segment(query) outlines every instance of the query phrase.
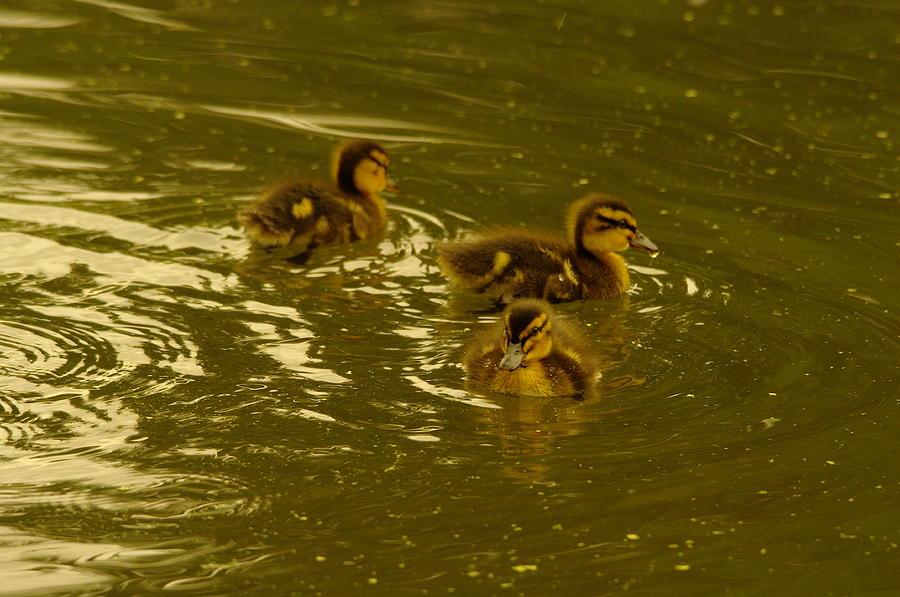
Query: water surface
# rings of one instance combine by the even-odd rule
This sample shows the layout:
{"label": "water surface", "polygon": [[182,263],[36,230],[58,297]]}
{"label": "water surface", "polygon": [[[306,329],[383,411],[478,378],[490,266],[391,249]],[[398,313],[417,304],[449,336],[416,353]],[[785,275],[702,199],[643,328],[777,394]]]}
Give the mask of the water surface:
{"label": "water surface", "polygon": [[[891,1],[763,4],[748,2],[345,2],[175,2],[141,5],[100,0],[13,2],[0,10],[0,499],[0,595],[265,595],[408,594],[891,595],[898,591],[897,324],[897,10]],[[559,310],[587,330],[604,364],[604,379],[590,400],[515,398],[468,392],[459,363],[464,344],[497,316],[484,301],[448,287],[435,265],[434,242],[467,237],[498,223],[557,231],[568,203],[590,190],[614,193],[632,205],[643,231],[664,250],[658,260],[630,253],[633,287],[626,299],[565,304]],[[343,138],[377,138],[390,149],[401,193],[389,198],[391,224],[381,239],[321,249],[303,266],[256,258],[235,227],[233,213],[268,183],[298,172],[325,176],[330,149]]]}

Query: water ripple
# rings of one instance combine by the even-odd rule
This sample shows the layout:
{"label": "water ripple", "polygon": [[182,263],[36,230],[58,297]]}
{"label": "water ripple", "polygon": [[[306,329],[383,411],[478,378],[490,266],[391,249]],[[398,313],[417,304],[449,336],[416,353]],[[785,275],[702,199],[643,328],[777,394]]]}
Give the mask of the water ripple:
{"label": "water ripple", "polygon": [[30,317],[19,317],[14,321],[0,322],[0,375],[24,378],[37,381],[58,380],[63,383],[73,379],[82,380],[91,383],[102,381],[108,374],[115,360],[110,361],[110,356],[117,353],[108,339],[93,335],[90,331],[63,319],[44,319],[34,315]]}

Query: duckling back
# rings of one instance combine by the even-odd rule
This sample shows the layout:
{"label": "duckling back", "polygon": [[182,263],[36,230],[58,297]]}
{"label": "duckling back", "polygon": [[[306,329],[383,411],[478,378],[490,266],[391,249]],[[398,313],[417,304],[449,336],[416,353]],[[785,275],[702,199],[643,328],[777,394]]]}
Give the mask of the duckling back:
{"label": "duckling back", "polygon": [[264,247],[296,245],[313,245],[353,241],[370,237],[385,225],[384,205],[378,197],[357,197],[347,196],[323,183],[304,181],[294,181],[279,185],[239,212],[238,221],[254,244]]}
{"label": "duckling back", "polygon": [[498,303],[510,303],[514,298],[527,297],[540,298],[554,302],[577,300],[585,298],[607,298],[621,293],[627,286],[627,274],[622,259],[617,259],[621,266],[597,259],[589,254],[580,254],[560,237],[515,230],[505,230],[492,233],[472,242],[442,244],[438,246],[438,263],[446,276],[457,285],[468,290],[486,294]]}
{"label": "duckling back", "polygon": [[591,193],[570,205],[567,221],[568,242],[560,237],[535,234],[527,230],[511,229],[488,234],[476,241],[438,246],[438,262],[449,279],[464,288],[490,295],[498,302],[507,303],[518,297],[536,297],[556,302],[583,299],[603,299],[621,295],[628,290],[630,279],[625,260],[617,253],[634,247],[654,255],[660,251],[655,244],[638,231],[635,217],[626,204],[610,195]]}

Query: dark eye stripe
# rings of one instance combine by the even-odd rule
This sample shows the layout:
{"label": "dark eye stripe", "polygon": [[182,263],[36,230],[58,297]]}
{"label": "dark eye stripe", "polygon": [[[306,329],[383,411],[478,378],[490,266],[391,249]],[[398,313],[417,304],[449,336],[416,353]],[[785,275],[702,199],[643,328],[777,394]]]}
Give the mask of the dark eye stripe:
{"label": "dark eye stripe", "polygon": [[384,169],[386,173],[388,169],[388,165],[384,162],[370,155],[368,158]]}
{"label": "dark eye stripe", "polygon": [[635,233],[637,233],[636,227],[629,224],[623,220],[617,220],[610,218],[597,214],[594,216],[599,220],[607,223],[614,227],[623,228],[627,229]]}

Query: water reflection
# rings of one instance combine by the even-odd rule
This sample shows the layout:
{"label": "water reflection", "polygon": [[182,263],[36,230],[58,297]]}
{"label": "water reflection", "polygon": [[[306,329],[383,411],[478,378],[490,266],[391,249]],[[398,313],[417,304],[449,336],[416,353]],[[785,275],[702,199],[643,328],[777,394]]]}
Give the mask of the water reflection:
{"label": "water reflection", "polygon": [[483,432],[498,439],[500,453],[506,462],[503,467],[504,474],[517,481],[526,483],[547,482],[550,465],[540,457],[552,452],[560,439],[589,432],[588,422],[592,415],[581,401],[570,397],[534,397],[508,396],[499,401],[502,407],[497,411],[478,412],[483,418],[479,426]]}

